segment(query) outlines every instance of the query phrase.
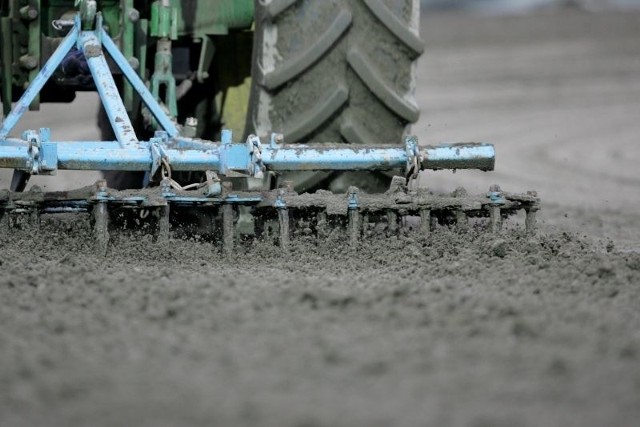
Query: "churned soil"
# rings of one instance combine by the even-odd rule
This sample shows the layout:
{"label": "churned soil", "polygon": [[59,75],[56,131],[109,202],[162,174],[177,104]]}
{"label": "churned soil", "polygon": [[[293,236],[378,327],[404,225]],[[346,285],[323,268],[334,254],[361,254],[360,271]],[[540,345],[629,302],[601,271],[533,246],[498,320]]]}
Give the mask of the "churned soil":
{"label": "churned soil", "polygon": [[465,231],[440,229],[426,237],[407,232],[397,237],[365,240],[355,249],[336,236],[326,241],[296,240],[289,256],[267,242],[244,242],[233,257],[224,259],[212,244],[181,240],[158,245],[148,236],[115,239],[106,256],[95,254],[88,220],[53,218],[46,220],[39,231],[18,229],[2,235],[0,291],[0,420],[2,425],[135,425],[139,426],[218,425],[329,426],[343,425],[566,426],[636,425],[640,410],[640,253],[620,253],[611,242],[591,242],[567,233],[527,235],[517,226],[495,236],[474,228]]}

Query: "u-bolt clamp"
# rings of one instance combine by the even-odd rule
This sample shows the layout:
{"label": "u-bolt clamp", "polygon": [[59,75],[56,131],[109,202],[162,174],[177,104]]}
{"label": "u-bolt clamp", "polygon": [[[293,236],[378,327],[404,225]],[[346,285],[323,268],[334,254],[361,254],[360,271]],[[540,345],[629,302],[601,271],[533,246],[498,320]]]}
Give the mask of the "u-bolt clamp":
{"label": "u-bolt clamp", "polygon": [[421,169],[422,158],[419,147],[417,137],[413,136],[407,136],[405,139],[405,151],[407,159],[406,170],[406,176],[407,180],[416,179]]}
{"label": "u-bolt clamp", "polygon": [[250,168],[250,172],[252,177],[262,179],[264,176],[265,167],[263,163],[262,156],[262,149],[260,140],[258,136],[251,134],[247,140],[247,144],[249,147],[251,159]]}
{"label": "u-bolt clamp", "polygon": [[38,174],[40,167],[40,136],[36,131],[28,130],[23,133],[22,138],[28,142],[28,152],[30,159],[28,165],[31,169],[29,173],[33,175]]}

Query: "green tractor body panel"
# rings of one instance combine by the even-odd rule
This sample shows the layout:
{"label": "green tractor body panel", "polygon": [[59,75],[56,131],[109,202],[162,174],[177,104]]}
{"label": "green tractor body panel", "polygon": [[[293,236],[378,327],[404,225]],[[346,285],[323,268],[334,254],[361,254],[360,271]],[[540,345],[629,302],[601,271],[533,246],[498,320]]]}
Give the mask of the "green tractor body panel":
{"label": "green tractor body panel", "polygon": [[[231,40],[234,32],[251,30],[254,17],[254,0],[190,0],[150,1],[128,0],[101,0],[97,3],[104,25],[131,63],[136,64],[142,79],[148,79],[158,59],[153,56],[156,49],[156,40],[164,38],[175,41],[174,48],[182,49],[179,55],[169,56],[169,60],[191,63],[197,63],[199,81],[208,71],[202,68],[210,65],[213,52],[224,49],[225,39]],[[1,93],[4,114],[8,113],[12,101],[16,101],[28,84],[35,76],[64,36],[64,30],[52,23],[72,20],[75,12],[89,2],[73,0],[0,0]],[[69,102],[74,99],[76,88],[62,84],[50,85],[42,93],[42,102]],[[131,89],[125,84],[123,89],[125,101],[129,110],[133,111],[135,102]],[[30,109],[38,110],[40,98],[31,103]],[[215,47],[211,42],[210,37],[216,37]],[[185,76],[175,75],[179,80]]]}

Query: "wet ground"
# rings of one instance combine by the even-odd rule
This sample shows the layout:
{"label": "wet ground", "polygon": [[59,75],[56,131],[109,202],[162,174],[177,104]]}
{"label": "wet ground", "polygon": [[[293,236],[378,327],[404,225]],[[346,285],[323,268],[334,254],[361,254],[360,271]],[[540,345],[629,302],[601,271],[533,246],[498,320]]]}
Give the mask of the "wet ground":
{"label": "wet ground", "polygon": [[[545,202],[540,232],[534,237],[525,235],[515,221],[503,235],[440,229],[428,238],[404,236],[365,242],[356,251],[339,240],[319,244],[299,240],[291,256],[284,256],[273,246],[257,244],[224,261],[209,244],[181,241],[159,246],[143,236],[115,242],[106,258],[93,253],[87,221],[61,218],[45,223],[41,234],[16,229],[0,239],[0,424],[4,426],[164,425],[382,426],[635,426],[640,412],[640,180],[637,170],[640,100],[640,14],[569,14],[503,18],[475,18],[446,15],[423,19],[423,37],[428,40],[426,57],[421,63],[419,100],[424,114],[415,131],[426,142],[479,139],[496,143],[498,156],[496,173],[425,174],[421,183],[447,191],[461,184],[473,191],[485,191],[495,181],[508,190],[537,189]],[[61,121],[52,109],[47,120]]]}

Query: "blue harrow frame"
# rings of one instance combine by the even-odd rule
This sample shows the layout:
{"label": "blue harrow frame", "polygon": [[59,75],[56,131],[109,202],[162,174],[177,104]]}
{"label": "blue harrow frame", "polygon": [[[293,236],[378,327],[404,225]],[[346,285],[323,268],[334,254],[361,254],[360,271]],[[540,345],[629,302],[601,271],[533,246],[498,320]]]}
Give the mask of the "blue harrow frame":
{"label": "blue harrow frame", "polygon": [[[0,129],[0,168],[15,169],[14,176],[53,175],[59,170],[142,171],[161,186],[135,194],[108,189],[104,180],[98,181],[94,187],[59,193],[42,193],[36,188],[26,193],[0,190],[0,220],[11,224],[18,217],[29,217],[37,224],[42,213],[85,212],[92,214],[96,241],[100,250],[107,251],[110,211],[119,209],[155,211],[157,238],[164,240],[169,238],[171,208],[195,208],[215,217],[217,234],[221,237],[225,253],[233,252],[235,208],[249,205],[256,214],[256,235],[264,228],[261,224],[265,219],[277,221],[280,245],[287,250],[293,215],[313,216],[312,227],[319,237],[335,206],[340,206],[338,216],[347,220],[350,238],[354,242],[363,235],[371,218],[384,216],[389,230],[393,231],[404,216],[417,214],[421,219],[421,230],[427,231],[434,226],[434,220],[465,224],[468,217],[489,217],[491,230],[499,231],[503,217],[525,209],[527,229],[533,230],[539,203],[536,193],[516,194],[502,192],[497,185],[484,195],[471,197],[461,193],[446,197],[408,190],[405,180],[415,178],[421,170],[456,169],[493,170],[495,161],[494,146],[483,143],[468,143],[420,146],[415,136],[406,137],[403,145],[373,146],[323,143],[286,145],[279,134],[272,134],[270,140],[264,143],[256,135],[250,135],[245,142],[234,142],[230,131],[223,130],[219,143],[180,135],[182,129],[152,94],[103,27],[101,14],[97,13],[95,30],[83,30],[80,13],[67,23],[69,32],[4,120]],[[52,141],[50,129],[27,130],[18,138],[9,136],[24,113],[48,80],[73,49],[82,52],[116,137],[116,141]],[[321,171],[355,171],[402,170],[405,176],[394,179],[391,189],[383,195],[363,195],[353,186],[346,195],[299,195],[290,188],[258,192],[234,192],[229,182],[222,182],[218,176],[261,178],[266,172]],[[105,56],[105,51],[131,85],[159,128],[149,140],[139,140],[124,105]],[[207,182],[195,184],[201,191],[187,191],[171,179],[171,171],[201,171]]]}

